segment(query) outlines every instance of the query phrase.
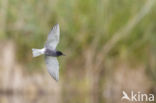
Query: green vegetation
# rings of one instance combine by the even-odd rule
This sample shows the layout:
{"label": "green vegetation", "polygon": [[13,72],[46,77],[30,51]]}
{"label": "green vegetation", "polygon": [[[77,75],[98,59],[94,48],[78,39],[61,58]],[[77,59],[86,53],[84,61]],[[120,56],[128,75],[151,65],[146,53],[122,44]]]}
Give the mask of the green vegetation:
{"label": "green vegetation", "polygon": [[[152,82],[156,82],[156,23],[156,5],[154,0],[149,1],[145,0],[138,1],[134,0],[68,0],[9,0],[2,0],[0,5],[1,12],[2,12],[0,20],[0,40],[11,40],[15,42],[17,51],[16,50],[16,54],[18,62],[23,64],[27,68],[26,71],[28,72],[33,71],[35,72],[39,70],[34,68],[42,67],[44,61],[43,57],[37,58],[37,60],[32,60],[32,56],[31,51],[32,48],[43,48],[48,33],[51,29],[54,24],[59,23],[61,31],[61,39],[59,44],[58,49],[64,52],[67,56],[60,59],[61,63],[61,75],[64,82],[70,81],[69,87],[73,85],[78,85],[79,88],[72,88],[74,92],[77,89],[77,91],[85,90],[88,91],[95,86],[100,85],[96,88],[100,89],[98,90],[95,89],[99,101],[104,102],[101,96],[103,88],[103,85],[105,85],[105,78],[113,75],[112,72],[115,72],[116,66],[111,66],[115,64],[120,64],[129,63],[130,67],[134,68],[140,65],[146,66],[145,67],[148,75],[151,79]],[[90,84],[90,78],[96,81],[92,80],[93,82],[92,87],[89,87],[88,80]],[[68,90],[65,85],[63,93],[66,93]],[[89,77],[85,76],[89,74]],[[69,73],[73,73],[72,75]]]}

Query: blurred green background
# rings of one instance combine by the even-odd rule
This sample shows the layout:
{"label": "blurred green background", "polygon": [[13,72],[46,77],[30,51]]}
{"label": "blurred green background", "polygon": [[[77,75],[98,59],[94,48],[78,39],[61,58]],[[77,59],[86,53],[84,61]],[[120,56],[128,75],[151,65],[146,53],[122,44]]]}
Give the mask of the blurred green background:
{"label": "blurred green background", "polygon": [[[0,48],[1,52],[0,57],[0,103],[65,103],[63,102],[72,103],[121,103],[122,92],[123,90],[129,93],[133,90],[137,93],[139,91],[143,93],[151,93],[156,94],[156,4],[155,0],[143,0],[139,1],[135,0],[62,0],[0,0]],[[67,56],[63,57],[59,57],[60,69],[60,78],[59,82],[55,82],[48,73],[44,61],[44,55],[36,58],[32,58],[32,48],[42,48],[51,29],[57,22],[60,26],[60,31],[61,33],[60,42],[57,49],[64,52]]]}

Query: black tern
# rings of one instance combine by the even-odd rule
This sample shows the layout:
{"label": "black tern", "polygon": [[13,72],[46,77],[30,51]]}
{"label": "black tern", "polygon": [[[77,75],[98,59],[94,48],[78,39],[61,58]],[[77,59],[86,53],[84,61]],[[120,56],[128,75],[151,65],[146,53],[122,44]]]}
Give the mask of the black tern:
{"label": "black tern", "polygon": [[48,71],[52,78],[53,77],[57,82],[59,79],[59,64],[57,58],[58,57],[64,55],[61,51],[57,51],[56,48],[56,47],[59,42],[60,31],[59,24],[57,24],[52,28],[51,32],[48,35],[47,41],[46,42],[44,48],[40,49],[34,49],[33,47],[32,51],[33,57],[35,57],[39,56],[43,54],[45,55],[45,60]]}

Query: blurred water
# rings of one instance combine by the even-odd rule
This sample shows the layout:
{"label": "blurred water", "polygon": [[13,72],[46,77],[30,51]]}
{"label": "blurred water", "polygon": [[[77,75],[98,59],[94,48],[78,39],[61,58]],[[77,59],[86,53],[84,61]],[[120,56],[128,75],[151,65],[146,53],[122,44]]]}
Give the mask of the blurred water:
{"label": "blurred water", "polygon": [[[95,103],[94,98],[90,98],[91,94],[86,93],[82,94],[81,95],[76,93],[72,93],[68,94],[68,93],[64,95],[48,94],[34,94],[36,95],[30,94],[22,94],[18,93],[20,94],[0,94],[0,103]],[[99,101],[99,103],[104,103],[101,101]]]}
{"label": "blurred water", "polygon": [[0,103],[59,103],[59,100],[56,95],[40,95],[36,96],[24,95],[16,94],[18,95],[0,95]]}

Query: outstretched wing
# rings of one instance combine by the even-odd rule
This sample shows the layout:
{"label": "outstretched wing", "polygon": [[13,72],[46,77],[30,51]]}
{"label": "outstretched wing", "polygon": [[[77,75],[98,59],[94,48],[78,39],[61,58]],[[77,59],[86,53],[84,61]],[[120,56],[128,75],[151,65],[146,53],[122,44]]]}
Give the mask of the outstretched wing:
{"label": "outstretched wing", "polygon": [[52,50],[55,50],[57,45],[59,42],[60,31],[59,24],[56,24],[52,29],[50,33],[49,32],[47,40],[45,46],[45,47]]}
{"label": "outstretched wing", "polygon": [[45,56],[46,65],[49,73],[51,76],[52,77],[57,81],[59,80],[59,65],[58,61],[56,57],[49,56]]}

